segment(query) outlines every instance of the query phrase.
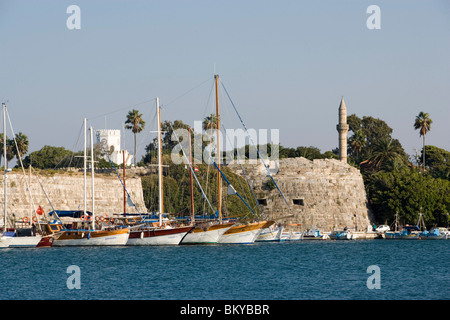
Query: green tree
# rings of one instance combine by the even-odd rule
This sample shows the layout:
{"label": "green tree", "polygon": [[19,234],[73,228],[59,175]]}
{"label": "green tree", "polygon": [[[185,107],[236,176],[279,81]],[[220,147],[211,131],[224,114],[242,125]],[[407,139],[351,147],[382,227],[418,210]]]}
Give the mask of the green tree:
{"label": "green tree", "polygon": [[[6,144],[6,158],[7,162],[11,161],[14,157],[13,146],[14,144],[14,140],[12,139],[7,139]],[[1,133],[0,136],[0,153],[1,157],[0,164],[2,160],[3,162],[4,154],[4,142],[3,133]]]}
{"label": "green tree", "polygon": [[52,169],[71,166],[76,167],[80,167],[84,164],[81,158],[75,158],[76,155],[81,155],[82,152],[77,153],[67,150],[63,147],[55,147],[47,145],[38,151],[31,152],[28,156],[25,157],[23,161],[24,167],[27,167],[31,164],[33,167],[43,169]]}
{"label": "green tree", "polygon": [[210,114],[210,115],[204,118],[202,125],[203,130],[208,131],[206,130],[217,129],[217,116],[214,114]]}
{"label": "green tree", "polygon": [[423,161],[422,159],[423,168],[425,168],[425,162],[426,164],[425,157],[425,137],[427,133],[431,130],[432,119],[430,118],[428,113],[425,113],[421,111],[418,116],[416,116],[414,124],[414,128],[415,130],[419,130],[420,136],[424,137],[423,138]]}
{"label": "green tree", "polygon": [[353,153],[356,161],[357,163],[361,162],[361,154],[367,143],[366,138],[366,136],[361,129],[357,129],[353,136],[350,137],[348,142],[349,142],[350,153]]}
{"label": "green tree", "polygon": [[417,169],[404,167],[401,169],[387,172],[381,171],[367,177],[365,182],[369,201],[374,212],[376,219],[380,224],[387,220],[393,222],[395,213],[398,212],[402,223],[415,224],[421,211],[424,215],[425,223],[429,225],[436,224],[443,226],[447,224],[447,218],[446,213],[450,211],[450,181],[441,179],[437,179],[429,175],[424,174]]}
{"label": "green tree", "polygon": [[27,136],[21,132],[20,131],[17,135],[16,133],[15,142],[13,145],[12,151],[13,153],[19,162],[19,158],[21,158],[25,156],[25,155],[28,151],[29,145],[29,141]]}
{"label": "green tree", "polygon": [[[430,172],[433,177],[438,178],[446,179],[450,180],[450,152],[444,149],[439,148],[435,146],[427,145],[425,149],[427,156],[425,165],[428,167]],[[423,149],[421,153],[425,153]]]}
{"label": "green tree", "polygon": [[137,133],[140,133],[145,127],[145,122],[143,119],[143,115],[138,112],[140,111],[133,109],[127,114],[127,118],[125,122],[126,125],[125,128],[130,130],[133,132],[134,136],[134,163],[136,166],[136,149],[137,145],[136,138]]}
{"label": "green tree", "polygon": [[[365,116],[361,119],[354,114],[347,117],[349,125],[349,129],[353,134],[349,139],[349,159],[356,164],[360,164],[363,172],[367,169],[371,171],[380,169],[382,163],[386,165],[395,166],[400,166],[407,163],[408,156],[398,140],[391,137],[393,130],[383,120],[368,116]],[[400,155],[400,157],[391,153],[392,149],[395,149],[395,153]]]}
{"label": "green tree", "polygon": [[403,149],[398,141],[398,140],[390,138],[384,138],[374,142],[372,152],[368,159],[368,163],[372,168],[374,170],[387,169],[391,166],[398,166],[398,163],[405,163],[406,161]]}

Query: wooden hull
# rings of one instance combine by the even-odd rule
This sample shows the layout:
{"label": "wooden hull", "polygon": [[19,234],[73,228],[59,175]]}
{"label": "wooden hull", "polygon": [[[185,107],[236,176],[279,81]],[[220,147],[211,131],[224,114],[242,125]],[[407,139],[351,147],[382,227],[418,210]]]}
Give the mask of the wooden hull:
{"label": "wooden hull", "polygon": [[234,226],[229,229],[222,236],[219,240],[219,243],[224,244],[250,244],[254,243],[256,239],[264,228],[268,227],[267,225],[267,221],[263,221],[261,222],[257,222],[244,225],[240,225]]}
{"label": "wooden hull", "polygon": [[171,228],[163,229],[158,229],[134,230],[130,232],[129,238],[126,245],[136,245],[141,246],[150,245],[178,245],[193,227],[188,227]]}
{"label": "wooden hull", "polygon": [[217,223],[212,225],[208,227],[203,228],[200,226],[196,227],[187,234],[181,242],[182,245],[189,244],[217,244],[222,235],[234,225],[234,221],[230,223],[226,223],[222,224]]}
{"label": "wooden hull", "polygon": [[58,238],[61,234],[59,233],[57,234],[47,235],[42,237],[42,238],[36,246],[37,247],[52,247],[54,240]]}
{"label": "wooden hull", "polygon": [[73,230],[69,230],[63,231],[59,237],[53,241],[53,246],[115,246],[126,245],[129,235],[129,228],[122,228],[124,229],[109,230],[85,231]]}

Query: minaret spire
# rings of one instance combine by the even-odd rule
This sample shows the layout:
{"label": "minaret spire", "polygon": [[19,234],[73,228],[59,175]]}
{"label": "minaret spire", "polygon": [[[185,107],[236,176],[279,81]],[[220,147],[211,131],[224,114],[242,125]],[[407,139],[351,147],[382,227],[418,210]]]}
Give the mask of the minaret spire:
{"label": "minaret spire", "polygon": [[338,113],[339,117],[339,122],[337,126],[337,130],[339,134],[339,154],[340,160],[347,163],[347,134],[349,127],[347,123],[347,111],[344,99],[342,96],[341,100]]}

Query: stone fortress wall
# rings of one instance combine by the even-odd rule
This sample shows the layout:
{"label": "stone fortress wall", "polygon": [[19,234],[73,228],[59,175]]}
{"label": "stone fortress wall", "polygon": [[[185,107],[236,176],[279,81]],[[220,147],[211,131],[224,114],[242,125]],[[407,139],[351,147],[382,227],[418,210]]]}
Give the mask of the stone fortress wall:
{"label": "stone fortress wall", "polygon": [[[256,165],[244,164],[243,168],[263,211],[267,214],[267,219],[272,219],[285,225],[294,224],[302,224],[298,227],[302,230],[316,228],[326,231],[348,228],[353,230],[366,231],[373,221],[372,213],[369,209],[362,176],[359,170],[339,160],[331,159],[318,159],[311,161],[304,158],[287,158],[270,163],[271,171],[275,181],[289,204],[288,206],[275,186],[267,187],[266,182],[270,179],[267,175],[267,170],[261,162]],[[242,176],[242,169],[238,164],[234,164],[229,166]]]}
{"label": "stone fortress wall", "polygon": [[[25,176],[18,171],[7,173],[7,208],[9,218],[14,213],[17,222],[25,216],[31,217],[31,212],[41,206],[46,214],[52,210],[51,202],[55,210],[84,210],[84,177],[82,172],[76,172],[57,174],[49,174],[39,175],[39,181],[33,174],[29,183],[31,194],[27,189],[26,179],[30,179],[29,175]],[[102,216],[106,213],[109,215],[123,213],[123,187],[116,175],[102,175],[96,174],[94,179],[95,201],[95,213]],[[139,177],[128,177],[126,181],[126,186],[132,200],[137,206],[140,213],[146,213],[141,180]],[[92,193],[90,172],[87,176],[87,210],[92,212]],[[3,210],[4,206],[3,187],[3,174],[0,178],[1,189],[0,194],[0,215],[2,218],[1,225],[3,225]],[[127,213],[137,213],[136,209],[132,206],[127,206]],[[45,193],[47,193],[50,202],[48,201]],[[31,207],[34,202],[34,209]]]}

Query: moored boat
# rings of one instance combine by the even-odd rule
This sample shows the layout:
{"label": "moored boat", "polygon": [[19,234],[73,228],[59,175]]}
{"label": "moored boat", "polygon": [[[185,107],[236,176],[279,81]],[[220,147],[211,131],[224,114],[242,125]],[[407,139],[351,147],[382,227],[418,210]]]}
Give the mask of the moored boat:
{"label": "moored boat", "polygon": [[434,228],[429,231],[425,231],[420,233],[419,235],[419,239],[424,240],[445,240],[450,238],[449,236],[448,229],[444,228]]}
{"label": "moored boat", "polygon": [[236,222],[231,222],[219,223],[217,220],[212,222],[205,222],[197,224],[183,239],[180,244],[217,244],[224,233],[228,231]]}
{"label": "moored boat", "polygon": [[421,231],[420,233],[420,228],[417,226],[406,226],[401,229],[403,230],[395,231],[387,231],[385,234],[385,239],[393,239],[412,240],[418,240],[420,237]]}
{"label": "moored boat", "polygon": [[[2,102],[3,116],[3,146],[4,170],[3,182],[4,184],[4,217],[2,234],[0,240],[0,248],[23,248],[36,247],[42,237],[40,234],[38,234],[36,229],[29,227],[29,217],[24,217],[25,228],[16,228],[16,223],[12,221],[13,227],[8,229],[7,194],[8,196],[7,176],[7,172],[12,171],[8,169],[7,150],[7,141],[6,118],[6,104]],[[32,219],[38,220],[36,215]],[[20,158],[20,152],[17,157]]]}
{"label": "moored boat", "polygon": [[255,241],[258,242],[270,242],[281,241],[281,239],[282,233],[284,229],[283,225],[275,223],[268,227],[269,228],[264,228],[259,235]]}
{"label": "moored boat", "polygon": [[219,240],[219,243],[224,244],[250,244],[254,243],[256,239],[261,232],[264,228],[268,228],[268,227],[275,222],[272,221],[261,221],[245,224],[238,224],[232,227],[225,232]]}
{"label": "moored boat", "polygon": [[[41,246],[89,246],[117,246],[126,245],[130,231],[128,227],[116,226],[107,226],[103,228],[94,228],[94,223],[91,224],[90,212],[88,210],[86,216],[82,215],[78,219],[77,215],[84,213],[81,211],[58,211],[59,215],[66,215],[58,219],[48,223],[48,226],[50,233],[46,242],[42,242]],[[52,211],[50,215],[55,214]]]}
{"label": "moored boat", "polygon": [[151,245],[179,245],[183,238],[194,228],[191,226],[187,226],[183,227],[164,227],[160,228],[156,227],[145,227],[141,229],[135,229],[131,231],[126,245]]}
{"label": "moored boat", "polygon": [[331,240],[352,240],[352,233],[349,231],[345,229],[343,230],[334,230],[328,235]]}
{"label": "moored boat", "polygon": [[310,229],[301,233],[300,240],[324,240],[328,239],[328,236],[325,234],[320,234],[320,231],[317,229]]}

